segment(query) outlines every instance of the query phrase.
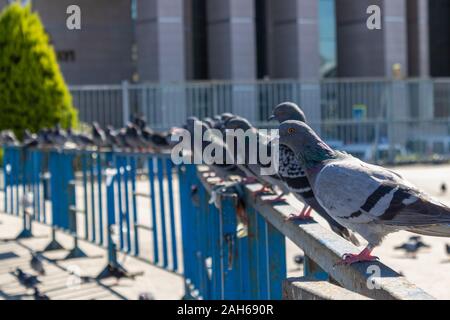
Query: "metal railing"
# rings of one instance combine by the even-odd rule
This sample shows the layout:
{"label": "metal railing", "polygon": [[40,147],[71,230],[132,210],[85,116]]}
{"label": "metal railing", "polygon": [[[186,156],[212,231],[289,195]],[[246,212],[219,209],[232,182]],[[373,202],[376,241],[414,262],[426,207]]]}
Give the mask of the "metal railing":
{"label": "metal railing", "polygon": [[[98,277],[103,278],[111,275],[111,269],[127,273],[125,268],[117,262],[117,250],[184,277],[186,292],[185,298],[206,299],[262,299],[305,298],[315,294],[319,280],[322,288],[329,281],[340,286],[330,291],[337,295],[328,298],[355,297],[356,293],[373,299],[429,299],[433,298],[380,262],[367,263],[348,266],[334,266],[344,253],[358,251],[356,247],[315,222],[298,223],[285,219],[293,209],[289,203],[269,204],[263,200],[276,195],[254,196],[254,192],[262,187],[257,184],[243,186],[231,180],[224,185],[210,167],[190,165],[174,166],[168,155],[103,151],[52,150],[34,150],[17,147],[5,147],[3,170],[3,207],[5,212],[22,217],[23,229],[18,237],[24,238],[33,236],[33,221],[49,224],[52,228],[51,241],[43,251],[62,248],[57,240],[56,230],[73,235],[74,243],[66,259],[85,257],[86,255],[78,245],[79,238],[104,247],[108,250],[108,263]],[[289,239],[305,252],[304,279],[286,279],[286,239]],[[315,283],[304,288],[306,279]],[[372,268],[379,270],[375,277]]]}
{"label": "metal railing", "polygon": [[298,103],[304,110],[311,125],[321,134],[324,139],[334,145],[359,156],[366,160],[375,162],[384,161],[397,162],[435,160],[439,158],[447,159],[450,155],[449,137],[450,133],[450,79],[412,79],[402,80],[380,79],[332,79],[316,81],[275,80],[266,81],[238,82],[217,81],[156,84],[130,84],[125,82],[120,85],[98,86],[75,86],[71,87],[74,104],[79,110],[80,120],[89,123],[95,120],[104,125],[121,126],[136,114],[145,116],[150,126],[159,129],[166,129],[173,126],[179,126],[190,115],[195,115],[201,118],[229,111],[246,117],[258,126],[274,126],[274,123],[267,123],[267,119],[275,105],[284,101],[292,101]]}

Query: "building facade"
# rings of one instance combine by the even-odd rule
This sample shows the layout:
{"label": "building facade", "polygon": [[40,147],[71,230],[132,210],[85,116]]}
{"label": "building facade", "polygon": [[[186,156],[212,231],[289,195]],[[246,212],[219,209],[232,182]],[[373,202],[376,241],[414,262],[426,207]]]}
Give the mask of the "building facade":
{"label": "building facade", "polygon": [[[393,66],[398,69],[396,75],[403,77],[450,77],[450,2],[446,0],[97,0],[32,0],[34,10],[39,13],[57,51],[63,73],[69,84],[112,84],[127,80],[133,82],[182,82],[192,80],[315,79],[325,77],[393,77]],[[69,30],[66,26],[67,6],[77,4],[81,10],[81,30]],[[371,5],[378,5],[381,10],[381,29],[369,30],[366,24],[369,15],[366,9]],[[0,6],[4,7],[9,0],[0,0]]]}

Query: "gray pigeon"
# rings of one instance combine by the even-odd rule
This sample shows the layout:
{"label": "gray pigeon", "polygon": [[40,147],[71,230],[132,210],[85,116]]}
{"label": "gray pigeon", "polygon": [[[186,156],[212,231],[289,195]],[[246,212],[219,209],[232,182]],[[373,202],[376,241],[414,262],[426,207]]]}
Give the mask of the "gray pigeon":
{"label": "gray pigeon", "polygon": [[[260,173],[271,164],[263,164],[259,156],[259,148],[268,148],[266,153],[269,157],[271,154],[271,146],[270,141],[259,132],[247,119],[239,117],[235,117],[229,119],[224,125],[226,130],[235,130],[240,129],[247,133],[247,136],[253,135],[255,141],[258,149],[255,163],[251,163],[250,155],[251,151],[250,144],[250,139],[244,139],[244,150],[238,149],[239,142],[236,135],[233,140],[234,141],[228,140],[226,141],[234,144],[228,146],[229,148],[234,147],[234,160],[239,168],[247,175],[246,181],[251,183],[256,182],[262,183],[263,187],[261,190],[256,192],[257,194],[264,191],[269,188],[275,186],[282,191],[280,195],[274,199],[266,202],[277,202],[282,200],[285,194],[289,193],[289,190],[283,182],[279,174],[275,173],[271,175],[264,175]],[[238,151],[244,151],[244,155],[240,155]]]}
{"label": "gray pigeon", "polygon": [[279,128],[280,143],[286,145],[293,150],[304,168],[316,198],[323,208],[336,220],[341,224],[361,234],[368,242],[368,246],[359,254],[344,254],[342,264],[350,264],[363,261],[372,261],[378,259],[370,254],[376,246],[380,245],[384,237],[390,233],[403,230],[423,235],[446,237],[450,237],[450,208],[432,198],[395,173],[382,167],[366,163],[352,156],[332,149],[307,125],[303,122],[290,120],[282,123]]}
{"label": "gray pigeon", "polygon": [[[323,207],[319,203],[316,198],[306,175],[306,172],[292,150],[287,146],[280,144],[279,149],[279,174],[289,189],[295,196],[298,200],[304,203],[308,206],[298,215],[292,215],[290,219],[308,219],[312,209],[327,221],[333,231],[358,246],[359,242],[354,234],[331,217]],[[289,102],[284,102],[275,107],[272,115],[268,120],[277,119],[280,123],[288,120],[294,120],[306,122],[306,118],[304,113],[295,103]]]}
{"label": "gray pigeon", "polygon": [[113,149],[117,148],[115,147],[120,147],[119,145],[119,141],[118,134],[114,129],[111,125],[107,126],[105,132],[106,144],[110,146]]}
{"label": "gray pigeon", "polygon": [[11,146],[15,146],[19,144],[19,142],[14,133],[12,130],[3,130],[0,134],[0,143],[6,145]]}
{"label": "gray pigeon", "polygon": [[[206,141],[202,138],[200,149],[194,145],[195,137],[194,130],[195,126],[201,127],[201,132],[202,136],[210,129],[204,122],[190,118],[187,122],[186,127],[191,135],[191,149],[192,157],[194,156],[194,152],[198,156],[202,157],[204,152],[205,148],[214,144],[223,151],[222,158],[219,159],[221,163],[215,163],[211,165],[212,168],[222,180],[226,180],[230,175],[237,176],[245,176],[245,174],[233,163],[230,164],[226,161],[229,156],[229,151],[226,145],[222,140],[215,136],[211,134],[211,141]],[[195,159],[191,158],[192,162]]]}
{"label": "gray pigeon", "polygon": [[31,133],[27,128],[25,131],[24,129],[23,142],[23,147],[26,148],[33,148],[38,146],[39,144],[38,138],[37,134]]}
{"label": "gray pigeon", "polygon": [[144,140],[142,136],[141,130],[134,124],[130,122],[130,123],[127,124],[123,138],[126,144],[127,145],[134,151],[143,149],[147,147],[147,143]]}
{"label": "gray pigeon", "polygon": [[33,295],[34,299],[37,300],[50,300],[49,296],[41,292],[40,291],[37,287],[34,287],[33,290],[34,290]]}
{"label": "gray pigeon", "polygon": [[94,142],[91,137],[83,133],[78,133],[74,132],[70,127],[67,131],[67,140],[73,143],[80,149],[85,149],[92,146]]}
{"label": "gray pigeon", "polygon": [[39,254],[33,253],[32,254],[32,258],[30,262],[30,267],[40,275],[45,275],[46,272],[45,271],[43,264],[42,258]]}
{"label": "gray pigeon", "polygon": [[102,148],[107,146],[107,141],[105,132],[97,122],[93,122],[92,125],[92,138],[93,142],[97,148]]}
{"label": "gray pigeon", "polygon": [[51,132],[50,138],[52,142],[53,146],[57,147],[58,148],[63,148],[65,144],[68,140],[68,138],[67,134],[64,129],[62,129],[60,124],[58,123]]}

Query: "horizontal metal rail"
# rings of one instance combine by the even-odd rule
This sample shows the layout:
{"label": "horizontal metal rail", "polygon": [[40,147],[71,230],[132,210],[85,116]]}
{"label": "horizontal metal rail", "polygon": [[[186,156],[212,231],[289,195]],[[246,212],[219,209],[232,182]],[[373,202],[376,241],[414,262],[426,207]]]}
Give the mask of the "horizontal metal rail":
{"label": "horizontal metal rail", "polygon": [[368,300],[371,299],[361,295],[324,280],[318,280],[313,277],[302,277],[300,278],[288,278],[283,283],[283,299],[290,300]]}

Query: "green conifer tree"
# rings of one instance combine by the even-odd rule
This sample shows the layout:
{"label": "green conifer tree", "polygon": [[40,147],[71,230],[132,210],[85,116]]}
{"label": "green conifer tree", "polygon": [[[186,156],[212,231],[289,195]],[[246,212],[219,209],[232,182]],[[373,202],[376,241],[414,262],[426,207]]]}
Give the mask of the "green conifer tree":
{"label": "green conifer tree", "polygon": [[31,5],[22,6],[18,3],[13,3],[5,8],[0,15],[0,130],[7,129],[13,129],[18,136],[22,135],[25,128],[35,132],[44,127],[51,127],[58,123],[63,127],[74,127],[77,122],[77,113],[72,104],[72,99],[59,67],[54,49],[49,42],[49,38],[37,13],[31,11]]}

